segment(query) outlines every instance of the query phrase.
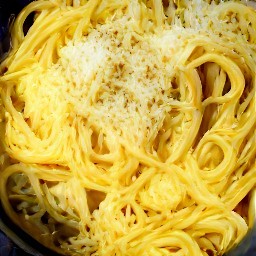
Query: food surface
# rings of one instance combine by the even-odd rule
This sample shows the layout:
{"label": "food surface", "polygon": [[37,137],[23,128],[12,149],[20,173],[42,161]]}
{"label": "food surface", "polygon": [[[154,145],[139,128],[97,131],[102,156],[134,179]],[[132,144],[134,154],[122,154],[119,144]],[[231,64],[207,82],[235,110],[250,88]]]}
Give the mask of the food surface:
{"label": "food surface", "polygon": [[[248,194],[256,185],[256,96],[256,11],[240,1],[226,1],[94,0],[39,0],[31,3],[20,13],[12,28],[12,49],[9,55],[0,65],[0,136],[1,140],[0,157],[0,200],[6,212],[13,222],[46,246],[63,255],[124,256],[152,256],[173,255],[177,256],[222,255],[241,241],[249,227],[248,205]],[[34,14],[34,23],[25,35],[23,30],[27,18]]]}

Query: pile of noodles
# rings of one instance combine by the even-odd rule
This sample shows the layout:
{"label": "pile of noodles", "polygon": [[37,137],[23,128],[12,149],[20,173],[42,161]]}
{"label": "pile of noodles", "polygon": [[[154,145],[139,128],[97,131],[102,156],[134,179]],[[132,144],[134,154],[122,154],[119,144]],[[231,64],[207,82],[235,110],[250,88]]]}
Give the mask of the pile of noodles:
{"label": "pile of noodles", "polygon": [[[0,65],[1,74],[0,81],[0,198],[5,211],[12,221],[47,247],[65,255],[124,256],[188,255],[193,256],[222,255],[242,240],[250,225],[248,210],[248,194],[256,185],[256,104],[256,11],[239,1],[102,0],[39,0],[31,3],[18,16],[12,28],[12,49],[8,56]],[[24,22],[34,14],[34,23],[25,35],[23,30]]]}

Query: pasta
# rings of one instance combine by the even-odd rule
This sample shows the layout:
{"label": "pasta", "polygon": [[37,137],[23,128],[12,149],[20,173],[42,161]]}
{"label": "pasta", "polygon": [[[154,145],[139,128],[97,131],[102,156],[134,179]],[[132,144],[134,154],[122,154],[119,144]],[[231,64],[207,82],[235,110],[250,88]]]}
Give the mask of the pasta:
{"label": "pasta", "polygon": [[[154,255],[196,256],[222,255],[242,240],[250,225],[247,207],[248,194],[256,185],[256,104],[256,11],[240,1],[215,1],[105,0],[39,0],[31,3],[21,11],[12,28],[12,49],[7,58],[1,63],[0,92],[0,135],[1,139],[0,160],[0,199],[5,211],[12,221],[47,247],[63,255],[118,255],[122,256],[135,255],[147,256]],[[25,35],[23,29],[27,17],[34,13],[34,23]]]}

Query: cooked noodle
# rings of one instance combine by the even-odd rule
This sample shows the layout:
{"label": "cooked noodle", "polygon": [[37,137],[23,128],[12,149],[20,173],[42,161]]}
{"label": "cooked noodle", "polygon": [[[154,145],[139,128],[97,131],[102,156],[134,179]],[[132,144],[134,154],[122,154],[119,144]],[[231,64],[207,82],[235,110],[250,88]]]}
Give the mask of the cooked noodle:
{"label": "cooked noodle", "polygon": [[[171,255],[181,256],[222,255],[241,240],[248,230],[248,219],[245,200],[256,183],[256,104],[256,11],[240,2],[207,1],[113,0],[38,0],[30,4],[19,14],[12,29],[12,49],[8,57],[1,64],[0,91],[1,97],[0,134],[2,145],[0,152],[0,196],[3,207],[12,221],[49,248],[66,255],[140,255],[144,256]],[[26,19],[33,12],[36,19],[25,36],[22,27]]]}

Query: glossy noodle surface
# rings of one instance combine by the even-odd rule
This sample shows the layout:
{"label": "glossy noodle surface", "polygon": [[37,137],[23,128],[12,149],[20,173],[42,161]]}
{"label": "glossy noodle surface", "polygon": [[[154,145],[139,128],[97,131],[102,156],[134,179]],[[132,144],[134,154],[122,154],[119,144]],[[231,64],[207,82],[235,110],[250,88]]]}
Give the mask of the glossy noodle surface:
{"label": "glossy noodle surface", "polygon": [[[249,226],[247,204],[248,194],[256,185],[256,104],[256,13],[254,9],[238,1],[224,1],[96,0],[76,0],[72,1],[50,0],[39,0],[31,3],[19,14],[12,29],[12,50],[9,55],[0,65],[1,72],[0,83],[0,199],[7,214],[16,224],[46,246],[64,255],[122,256],[135,255],[144,256],[173,255],[177,256],[222,255],[239,242],[245,235]],[[23,30],[24,21],[32,12],[36,18],[25,36]]]}

